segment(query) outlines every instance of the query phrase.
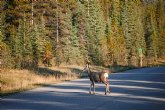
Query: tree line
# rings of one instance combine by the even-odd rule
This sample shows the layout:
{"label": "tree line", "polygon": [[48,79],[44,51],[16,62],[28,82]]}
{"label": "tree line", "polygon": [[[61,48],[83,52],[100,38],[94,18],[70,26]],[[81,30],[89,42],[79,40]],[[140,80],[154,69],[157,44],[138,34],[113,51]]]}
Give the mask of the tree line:
{"label": "tree line", "polygon": [[140,59],[142,56],[143,63],[143,67],[152,64],[165,55],[165,16],[165,7],[164,9],[165,2],[162,0],[90,0],[1,0],[0,3],[1,10],[0,11],[0,58],[1,66],[5,68],[27,68],[36,67],[40,65],[52,66],[53,65],[81,65],[87,62],[97,65],[101,65],[108,66],[113,65],[132,66],[136,67],[140,65]]}

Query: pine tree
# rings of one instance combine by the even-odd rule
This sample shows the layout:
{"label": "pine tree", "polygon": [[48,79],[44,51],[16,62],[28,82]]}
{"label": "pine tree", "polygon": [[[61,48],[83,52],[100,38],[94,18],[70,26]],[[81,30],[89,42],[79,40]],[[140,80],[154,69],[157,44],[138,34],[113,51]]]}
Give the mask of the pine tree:
{"label": "pine tree", "polygon": [[31,40],[32,48],[32,52],[33,66],[36,67],[39,65],[40,58],[41,54],[40,56],[39,45],[38,39],[39,35],[39,31],[38,26],[39,25],[35,24],[34,23],[33,28],[31,31],[32,32],[31,35]]}
{"label": "pine tree", "polygon": [[31,38],[31,34],[28,22],[26,18],[25,16],[23,20],[20,20],[20,24],[19,26],[17,35],[15,40],[16,44],[15,43],[16,49],[16,54],[17,52],[16,56],[18,57],[16,57],[18,61],[19,68],[23,68],[31,66],[32,62],[32,49]]}
{"label": "pine tree", "polygon": [[110,2],[112,2],[111,9],[109,12],[109,17],[107,22],[106,31],[105,31],[106,33],[108,45],[109,61],[110,62],[115,65],[118,64],[122,65],[125,64],[126,55],[126,51],[124,35],[123,31],[124,31],[122,26],[123,24],[121,23],[125,22],[121,19],[122,17],[122,12],[124,9],[122,11],[122,6],[120,1],[114,1],[116,0],[112,1]]}
{"label": "pine tree", "polygon": [[142,13],[144,10],[142,6],[142,2],[141,4],[140,0],[136,1],[132,2],[132,3],[134,7],[133,9],[134,15],[131,20],[132,20],[131,24],[129,25],[133,25],[130,27],[132,28],[131,31],[132,29],[131,35],[134,36],[132,44],[133,42],[134,46],[132,49],[132,63],[134,66],[138,66],[139,62],[139,57],[140,59],[138,52],[138,51],[140,48],[143,52],[143,59],[145,56],[146,45],[144,36],[143,21],[143,15]]}
{"label": "pine tree", "polygon": [[143,7],[141,1],[127,1],[123,2],[123,8],[121,13],[122,25],[124,32],[125,39],[127,51],[127,57],[128,65],[137,66],[138,66],[139,62],[139,58],[138,49],[143,49],[144,54],[145,53],[146,47],[144,36],[143,23],[143,16],[142,11],[143,13]]}
{"label": "pine tree", "polygon": [[71,56],[71,63],[74,64],[82,64],[83,62],[83,55],[80,50],[80,44],[78,35],[77,31],[78,33],[77,29],[77,26],[75,25],[76,26],[72,26],[72,32],[70,40],[71,40],[71,49],[70,47],[71,51],[71,54],[70,52]]}
{"label": "pine tree", "polygon": [[4,43],[2,42],[3,38],[2,31],[2,26],[1,17],[0,19],[0,70],[2,68],[3,62],[2,60],[4,56],[3,57],[3,53]]}
{"label": "pine tree", "polygon": [[146,20],[145,18],[146,22],[145,20],[146,25],[145,30],[146,30],[145,33],[145,37],[147,48],[147,56],[149,60],[148,61],[149,65],[150,64],[157,61],[158,55],[158,35],[156,27],[157,27],[156,21],[155,6],[151,4],[147,6],[146,9]]}
{"label": "pine tree", "polygon": [[[11,60],[10,61],[11,57],[10,53],[11,51],[8,45],[6,44],[5,39],[6,39],[5,34],[5,30],[6,32],[5,27],[5,14],[4,16],[5,12],[4,11],[0,11],[0,68],[11,68],[12,67]],[[3,6],[5,2],[6,1],[0,1],[0,7],[4,7]]]}
{"label": "pine tree", "polygon": [[48,38],[46,35],[46,29],[44,16],[43,15],[40,17],[40,21],[37,23],[39,23],[38,26],[38,31],[37,40],[38,44],[39,58],[41,62],[43,61],[44,57],[44,55],[46,43],[49,39]]}
{"label": "pine tree", "polygon": [[165,31],[164,26],[164,0],[159,0],[150,2],[145,0],[144,1],[138,0],[68,0],[22,0],[6,0],[0,1],[0,5],[4,11],[0,11],[1,21],[0,39],[1,51],[5,63],[3,66],[15,68],[31,67],[38,66],[45,62],[48,67],[52,64],[52,58],[57,65],[64,64],[82,64],[89,60],[91,63],[99,65],[101,64],[108,65],[112,64],[121,65],[138,66],[140,58],[139,54],[139,50],[142,50],[143,54],[143,62],[147,59],[152,63],[158,61],[156,60],[165,55],[164,50],[165,40],[164,35]]}
{"label": "pine tree", "polygon": [[165,2],[162,1],[164,0],[158,0],[158,2],[156,6],[156,15],[157,29],[158,33],[157,31],[158,37],[158,51],[159,49],[158,53],[158,57],[162,57],[165,56],[165,45],[164,47],[165,43],[165,35],[164,37],[165,33],[165,22],[164,17],[165,19],[165,13],[164,15],[165,8],[163,8],[163,4],[165,4]]}
{"label": "pine tree", "polygon": [[87,45],[87,36],[86,31],[87,33],[87,27],[86,29],[87,25],[87,16],[85,8],[86,10],[86,8],[83,3],[82,4],[79,0],[78,4],[77,15],[75,18],[76,20],[75,22],[77,26],[77,35],[79,38],[80,53],[82,54],[84,62],[83,60],[83,62],[84,64],[86,60],[87,61],[88,58],[89,60],[88,56]]}
{"label": "pine tree", "polygon": [[117,58],[116,54],[117,56],[117,51],[119,51],[120,44],[117,42],[119,38],[118,32],[119,26],[118,22],[119,12],[119,2],[118,0],[116,1],[112,1],[112,5],[113,3],[111,13],[109,20],[109,21],[111,25],[108,27],[111,27],[109,31],[110,31],[109,34],[109,39],[110,43],[109,41],[110,48],[109,48],[110,50],[112,62],[114,64],[118,63],[117,62]]}
{"label": "pine tree", "polygon": [[93,63],[97,64],[101,64],[102,62],[102,60],[101,41],[103,39],[105,27],[105,23],[102,21],[104,21],[103,14],[101,10],[101,8],[98,1],[88,1],[86,4],[87,11],[88,15],[87,22],[88,22],[87,27],[87,31],[88,47],[87,47],[89,54],[88,52],[89,58]]}
{"label": "pine tree", "polygon": [[[68,6],[66,5],[68,4],[61,1],[57,1],[59,2],[61,7],[58,7],[57,9],[58,13],[56,13],[56,18],[57,16],[58,17],[58,21],[57,18],[56,19],[58,23],[58,27],[57,28],[59,29],[56,29],[56,33],[58,33],[58,36],[56,34],[56,38],[58,37],[58,43],[56,39],[56,47],[55,49],[56,49],[55,53],[56,61],[57,65],[60,65],[62,62],[65,63],[65,64],[70,62],[70,57],[71,57],[70,53],[70,49],[71,45],[70,39],[72,26],[70,25],[72,24],[71,21],[71,13]],[[56,24],[57,26],[57,23]]]}

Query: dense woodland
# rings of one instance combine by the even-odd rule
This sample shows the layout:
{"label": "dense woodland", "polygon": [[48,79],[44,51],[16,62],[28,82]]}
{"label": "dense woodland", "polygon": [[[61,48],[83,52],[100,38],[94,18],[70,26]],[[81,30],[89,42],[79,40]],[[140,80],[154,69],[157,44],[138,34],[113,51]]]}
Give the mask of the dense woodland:
{"label": "dense woodland", "polygon": [[142,55],[143,66],[146,66],[156,62],[160,58],[165,56],[165,1],[163,0],[0,0],[0,57],[1,67],[6,68],[30,68],[42,65],[51,66],[58,65],[81,65],[88,61],[92,64],[97,65],[102,65],[107,66],[111,65],[134,66],[139,66],[140,58]]}

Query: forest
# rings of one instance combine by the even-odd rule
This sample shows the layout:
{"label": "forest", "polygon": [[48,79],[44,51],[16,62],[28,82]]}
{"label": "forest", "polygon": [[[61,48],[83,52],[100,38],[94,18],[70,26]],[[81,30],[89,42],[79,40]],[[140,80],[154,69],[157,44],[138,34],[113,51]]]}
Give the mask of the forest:
{"label": "forest", "polygon": [[[33,68],[42,65],[49,66],[72,65],[84,65],[87,61],[94,65],[111,66],[119,65],[124,66],[131,66],[136,67],[154,65],[158,63],[160,59],[165,59],[165,0],[1,0],[0,3],[0,64],[1,68],[21,69],[26,68]],[[142,61],[143,65],[140,65],[140,61]]]}

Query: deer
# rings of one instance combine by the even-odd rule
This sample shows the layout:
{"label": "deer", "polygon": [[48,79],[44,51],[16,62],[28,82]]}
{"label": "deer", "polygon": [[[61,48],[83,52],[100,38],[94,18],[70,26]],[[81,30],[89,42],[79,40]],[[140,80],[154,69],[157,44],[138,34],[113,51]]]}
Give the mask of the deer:
{"label": "deer", "polygon": [[92,72],[90,68],[88,62],[83,70],[83,72],[87,72],[88,74],[88,76],[91,82],[89,93],[90,94],[92,94],[91,89],[92,91],[92,86],[93,88],[93,94],[95,94],[95,82],[99,82],[98,83],[100,82],[105,84],[105,94],[106,96],[108,92],[110,95],[110,91],[108,79],[108,72],[103,71],[105,72]]}

